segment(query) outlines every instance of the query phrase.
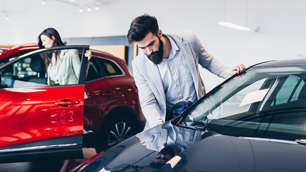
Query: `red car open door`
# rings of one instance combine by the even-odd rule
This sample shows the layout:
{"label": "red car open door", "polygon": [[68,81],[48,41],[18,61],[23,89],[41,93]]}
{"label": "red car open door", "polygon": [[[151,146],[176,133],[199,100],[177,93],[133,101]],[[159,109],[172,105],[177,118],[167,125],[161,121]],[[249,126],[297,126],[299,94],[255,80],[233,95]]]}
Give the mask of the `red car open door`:
{"label": "red car open door", "polygon": [[[84,107],[85,85],[86,70],[88,61],[84,54],[88,47],[86,46],[64,46],[53,48],[34,51],[21,56],[5,64],[0,67],[1,86],[0,87],[0,162],[19,161],[26,161],[45,158],[82,158],[83,123]],[[59,67],[57,79],[61,82],[53,82],[48,75],[48,63],[45,62],[53,56],[63,56],[59,58],[56,65],[61,65],[66,67]],[[69,76],[75,74],[77,80],[73,79]],[[62,79],[68,79],[67,83]]]}

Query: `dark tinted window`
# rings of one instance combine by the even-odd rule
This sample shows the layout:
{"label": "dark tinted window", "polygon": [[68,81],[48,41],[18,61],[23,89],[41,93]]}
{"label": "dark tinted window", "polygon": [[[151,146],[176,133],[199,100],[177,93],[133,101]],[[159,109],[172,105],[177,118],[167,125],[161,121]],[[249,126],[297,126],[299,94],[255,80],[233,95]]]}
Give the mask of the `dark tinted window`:
{"label": "dark tinted window", "polygon": [[105,59],[95,56],[93,56],[89,63],[89,67],[86,81],[89,81],[105,77],[111,76],[122,75],[123,73],[119,66],[113,61]]}
{"label": "dark tinted window", "polygon": [[302,89],[305,85],[305,81],[303,79],[296,75],[290,75],[287,77],[282,79],[285,80],[278,92],[275,98],[275,101],[272,102],[271,106],[276,106],[292,102],[297,101],[299,98],[300,93]]}

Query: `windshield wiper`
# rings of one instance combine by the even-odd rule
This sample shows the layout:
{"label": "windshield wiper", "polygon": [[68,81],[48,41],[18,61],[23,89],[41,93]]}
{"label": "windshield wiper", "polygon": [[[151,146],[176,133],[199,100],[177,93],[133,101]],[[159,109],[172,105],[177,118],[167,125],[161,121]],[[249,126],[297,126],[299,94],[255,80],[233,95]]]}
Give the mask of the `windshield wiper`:
{"label": "windshield wiper", "polygon": [[182,121],[185,119],[183,115],[181,115],[177,116],[178,117],[172,119],[171,122],[172,125],[181,127],[186,128],[197,130],[202,130],[206,129],[206,126],[207,120],[201,121],[189,121],[191,122]]}

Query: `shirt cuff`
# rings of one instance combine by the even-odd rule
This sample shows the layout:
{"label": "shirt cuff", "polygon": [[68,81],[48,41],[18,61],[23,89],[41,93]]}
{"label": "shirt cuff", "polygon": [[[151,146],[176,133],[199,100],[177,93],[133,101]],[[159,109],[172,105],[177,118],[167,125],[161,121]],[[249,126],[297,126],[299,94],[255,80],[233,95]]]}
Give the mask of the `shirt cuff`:
{"label": "shirt cuff", "polygon": [[164,121],[160,119],[161,120],[157,120],[155,123],[155,126],[159,125],[164,123]]}

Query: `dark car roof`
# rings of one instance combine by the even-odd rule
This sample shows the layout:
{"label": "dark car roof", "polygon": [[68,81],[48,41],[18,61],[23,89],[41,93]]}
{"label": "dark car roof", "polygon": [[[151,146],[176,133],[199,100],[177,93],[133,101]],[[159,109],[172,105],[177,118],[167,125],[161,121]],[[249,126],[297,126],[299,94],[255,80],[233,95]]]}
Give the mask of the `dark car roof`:
{"label": "dark car roof", "polygon": [[267,61],[256,64],[250,67],[253,67],[251,68],[256,67],[272,67],[289,66],[295,66],[306,65],[306,58],[298,58],[294,59],[279,60],[275,60]]}

